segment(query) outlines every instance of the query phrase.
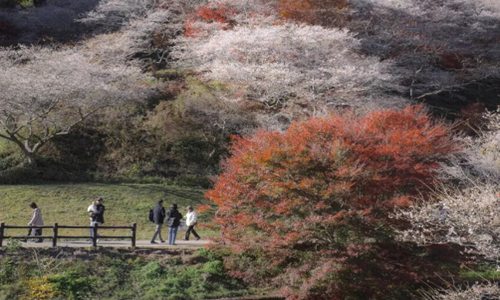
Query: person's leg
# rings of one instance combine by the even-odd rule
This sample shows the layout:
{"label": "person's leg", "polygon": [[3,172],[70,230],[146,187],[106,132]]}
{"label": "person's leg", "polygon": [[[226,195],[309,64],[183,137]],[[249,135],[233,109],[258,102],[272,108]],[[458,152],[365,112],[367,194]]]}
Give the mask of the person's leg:
{"label": "person's leg", "polygon": [[158,223],[155,228],[155,231],[153,236],[151,240],[151,243],[154,243],[156,239],[156,237],[160,234],[161,236],[161,232],[159,232],[161,229],[161,227]]}
{"label": "person's leg", "polygon": [[[94,227],[98,226],[99,224],[100,226],[100,223],[93,221],[90,224],[90,239],[92,240],[94,237]],[[99,236],[99,234],[97,234],[96,238],[100,237]]]}
{"label": "person's leg", "polygon": [[173,241],[172,237],[173,239],[173,227],[170,227],[169,225],[168,236],[168,244],[171,245],[173,244],[172,239]]}
{"label": "person's leg", "polygon": [[172,227],[173,229],[173,236],[172,245],[175,245],[176,238],[178,227]]}
{"label": "person's leg", "polygon": [[92,226],[93,228],[95,223],[92,221],[90,223],[90,228],[91,226],[90,231],[90,239],[93,239],[93,234],[94,232]]}
{"label": "person's leg", "polygon": [[195,232],[194,226],[196,225],[191,226],[192,228],[192,230],[191,230],[196,239],[199,240],[200,238],[200,237],[196,231]]}
{"label": "person's leg", "polygon": [[193,225],[189,225],[191,226],[188,226],[188,228],[185,234],[185,240],[189,240],[189,238],[191,230],[193,230]]}
{"label": "person's leg", "polygon": [[[38,228],[34,229],[34,236],[37,237],[42,236],[42,228]],[[36,241],[35,242],[39,243],[43,242],[43,239],[42,238],[38,238],[34,240]]]}
{"label": "person's leg", "polygon": [[[98,225],[96,226],[100,226],[103,224],[99,222],[95,222],[95,225],[94,226]],[[96,238],[98,239],[100,236],[98,230],[96,232]]]}
{"label": "person's leg", "polygon": [[163,224],[159,224],[158,226],[159,226],[158,232],[158,236],[161,242],[164,243],[165,241],[162,236],[162,230]]}
{"label": "person's leg", "polygon": [[29,238],[32,234],[32,230],[34,229],[30,228],[28,230],[27,236],[28,237],[20,241],[24,242],[28,242]]}

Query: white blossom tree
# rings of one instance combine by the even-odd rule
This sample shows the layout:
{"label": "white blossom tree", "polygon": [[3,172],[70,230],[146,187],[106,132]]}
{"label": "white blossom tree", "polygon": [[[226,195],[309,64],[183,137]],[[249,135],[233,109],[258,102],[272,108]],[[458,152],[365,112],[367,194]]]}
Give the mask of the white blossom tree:
{"label": "white blossom tree", "polygon": [[92,11],[88,12],[85,16],[79,19],[80,22],[99,26],[106,30],[114,29],[118,29],[125,25],[127,25],[129,21],[136,19],[145,17],[151,10],[161,4],[167,2],[167,0],[100,0]]}
{"label": "white blossom tree", "polygon": [[150,89],[145,83],[146,78],[137,67],[100,62],[97,58],[86,52],[84,48],[79,47],[60,49],[33,47],[23,47],[17,50],[8,48],[0,49],[0,101],[0,137],[15,143],[21,150],[29,163],[34,163],[38,152],[46,143],[57,136],[68,134],[74,127],[82,122],[91,115],[110,105],[119,105],[131,100],[141,100]]}
{"label": "white blossom tree", "polygon": [[412,241],[421,244],[439,244],[454,243],[463,246],[470,251],[481,255],[494,261],[500,259],[500,185],[482,185],[452,192],[445,190],[439,194],[435,203],[429,203],[425,202],[415,206],[411,209],[398,212],[398,218],[408,221],[412,227],[401,232],[400,239],[407,241]]}
{"label": "white blossom tree", "polygon": [[457,187],[444,187],[438,192],[433,202],[423,202],[407,210],[398,211],[396,217],[409,223],[411,228],[400,232],[400,239],[417,242],[421,244],[446,243],[454,243],[464,246],[470,251],[484,256],[489,259],[500,260],[500,118],[500,110],[496,113],[488,113],[484,115],[487,120],[487,131],[475,139],[467,139],[463,150],[451,164],[444,166],[442,172],[444,179],[460,183]]}
{"label": "white blossom tree", "polygon": [[[355,104],[354,101],[370,95],[375,95],[383,88],[389,86],[388,82],[395,79],[386,71],[389,63],[382,63],[375,57],[364,56],[356,53],[360,42],[345,30],[329,29],[316,26],[288,24],[272,26],[239,26],[231,30],[220,30],[205,38],[182,38],[174,54],[182,67],[190,67],[201,73],[205,79],[227,83],[233,91],[237,91],[245,98],[260,102],[272,107],[284,106],[289,100],[298,99],[305,101],[305,105],[312,107],[329,102]],[[239,93],[232,93],[233,100],[238,98],[233,96]]]}
{"label": "white blossom tree", "polygon": [[478,137],[457,137],[457,140],[464,145],[463,151],[459,152],[448,164],[443,164],[441,173],[443,180],[453,180],[461,182],[466,185],[472,182],[500,182],[500,106],[496,112],[488,112],[483,115],[485,123],[485,128],[481,129]]}
{"label": "white blossom tree", "polygon": [[491,300],[500,298],[500,286],[496,283],[487,283],[483,284],[477,283],[467,288],[439,289],[424,293],[422,298],[425,300],[469,300],[476,299],[487,300],[491,299]]}

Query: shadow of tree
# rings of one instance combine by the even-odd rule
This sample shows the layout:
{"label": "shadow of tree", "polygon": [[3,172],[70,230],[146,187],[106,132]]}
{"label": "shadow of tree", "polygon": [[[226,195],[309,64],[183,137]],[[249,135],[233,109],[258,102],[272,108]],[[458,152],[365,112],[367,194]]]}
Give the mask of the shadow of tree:
{"label": "shadow of tree", "polygon": [[382,60],[392,60],[394,68],[390,71],[400,77],[399,88],[394,90],[399,96],[428,104],[436,113],[450,117],[457,115],[461,109],[473,103],[479,102],[489,109],[494,109],[500,102],[500,6],[490,3],[490,7],[481,5],[482,1],[465,1],[443,0],[439,1],[415,0],[394,1],[376,0],[349,0],[343,9],[319,7],[315,22],[323,26],[344,27],[355,33],[357,38],[361,41],[360,50],[364,55],[376,55]]}
{"label": "shadow of tree", "polygon": [[496,13],[486,13],[478,7],[475,2],[448,1],[413,1],[414,7],[410,9],[399,9],[373,5],[374,2],[360,1],[348,25],[349,29],[356,32],[361,41],[362,52],[379,57],[383,60],[394,60],[394,72],[401,76],[400,84],[404,87],[402,96],[410,98],[415,101],[426,103],[436,113],[453,118],[460,114],[460,110],[473,103],[479,102],[489,109],[495,109],[500,102],[500,11]]}
{"label": "shadow of tree", "polygon": [[57,42],[64,43],[77,42],[84,38],[100,33],[118,30],[124,23],[116,22],[114,27],[104,26],[109,24],[102,24],[82,21],[83,18],[96,9],[102,0],[47,0],[37,7],[25,8],[8,8],[0,9],[0,46],[10,46],[20,44],[28,45],[35,44],[47,44]]}

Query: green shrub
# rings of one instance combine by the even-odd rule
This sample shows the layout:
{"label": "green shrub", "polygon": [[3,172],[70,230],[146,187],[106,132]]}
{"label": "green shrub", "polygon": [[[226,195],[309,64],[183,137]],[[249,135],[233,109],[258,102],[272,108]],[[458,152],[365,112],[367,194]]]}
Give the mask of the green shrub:
{"label": "green shrub", "polygon": [[20,241],[15,239],[9,239],[5,247],[5,251],[8,253],[14,253],[18,251],[22,246]]}
{"label": "green shrub", "polygon": [[478,267],[476,268],[478,269],[471,269],[464,271],[461,272],[460,275],[463,279],[470,281],[489,281],[493,282],[500,281],[500,271],[496,266],[490,265],[482,265]]}
{"label": "green shrub", "polygon": [[[218,298],[245,295],[249,293],[246,286],[239,281],[230,277],[226,272],[220,257],[220,253],[206,250],[188,254],[192,259],[189,264],[182,264],[181,256],[174,255],[166,257],[156,256],[137,256],[112,250],[96,253],[89,251],[84,254],[85,259],[75,259],[73,255],[55,257],[43,253],[51,253],[40,251],[36,256],[31,256],[31,252],[19,252],[4,255],[0,257],[0,300],[6,299],[16,299],[27,296],[54,297],[56,299],[102,299],[115,300],[157,299],[188,300]],[[30,282],[29,290],[25,287]]]}
{"label": "green shrub", "polygon": [[16,276],[17,278],[16,271],[16,264],[13,259],[9,258],[7,258],[3,260],[1,265],[0,266],[0,286],[6,284],[11,283],[16,281]]}
{"label": "green shrub", "polygon": [[97,280],[94,278],[85,274],[81,274],[74,271],[69,271],[51,276],[48,280],[52,283],[55,289],[62,294],[68,299],[73,300],[88,299],[88,297],[92,291],[92,286],[97,283]]}
{"label": "green shrub", "polygon": [[160,278],[165,274],[165,271],[163,267],[157,262],[150,262],[143,266],[140,270],[140,276],[144,281],[145,283],[148,280]]}

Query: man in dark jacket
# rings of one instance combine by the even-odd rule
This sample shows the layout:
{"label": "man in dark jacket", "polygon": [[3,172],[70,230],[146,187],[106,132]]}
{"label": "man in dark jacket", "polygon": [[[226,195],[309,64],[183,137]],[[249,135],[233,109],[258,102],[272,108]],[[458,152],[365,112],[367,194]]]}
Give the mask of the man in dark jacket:
{"label": "man in dark jacket", "polygon": [[180,220],[182,219],[182,215],[180,213],[177,208],[177,204],[173,204],[167,213],[166,217],[168,228],[169,226],[169,232],[168,237],[169,245],[175,245],[176,236],[178,228],[180,224]]}
{"label": "man in dark jacket", "polygon": [[158,236],[161,242],[163,243],[165,242],[162,237],[161,232],[165,217],[165,209],[163,206],[163,200],[159,200],[157,204],[153,209],[153,220],[152,220],[156,226],[154,234],[151,241],[151,244],[156,244],[156,237]]}
{"label": "man in dark jacket", "polygon": [[94,221],[100,225],[104,224],[104,217],[105,207],[103,204],[103,198],[101,197],[99,197],[96,202],[96,211],[94,215]]}

